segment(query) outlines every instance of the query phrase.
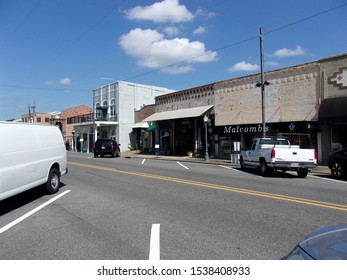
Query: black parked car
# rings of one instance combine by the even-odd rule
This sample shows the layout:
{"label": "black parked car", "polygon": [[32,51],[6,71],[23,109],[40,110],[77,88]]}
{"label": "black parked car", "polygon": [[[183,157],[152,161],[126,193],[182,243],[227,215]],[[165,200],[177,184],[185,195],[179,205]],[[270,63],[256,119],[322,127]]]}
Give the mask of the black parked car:
{"label": "black parked car", "polygon": [[346,177],[347,173],[347,146],[345,146],[345,147],[332,152],[329,157],[328,160],[328,167],[330,168],[332,176],[336,178],[339,178]]}
{"label": "black parked car", "polygon": [[99,155],[102,157],[105,155],[109,155],[112,157],[119,157],[120,155],[120,148],[118,144],[115,140],[109,139],[99,139],[95,142],[94,147],[94,157],[98,157]]}

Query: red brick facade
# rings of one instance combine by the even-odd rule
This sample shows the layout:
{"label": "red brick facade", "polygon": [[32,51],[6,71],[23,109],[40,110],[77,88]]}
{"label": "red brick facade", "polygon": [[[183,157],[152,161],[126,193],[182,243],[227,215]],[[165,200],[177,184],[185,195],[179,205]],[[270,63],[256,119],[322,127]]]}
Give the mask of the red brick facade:
{"label": "red brick facade", "polygon": [[92,113],[92,109],[85,105],[81,105],[73,107],[60,111],[46,114],[38,113],[33,114],[30,116],[31,120],[29,120],[29,116],[28,114],[21,116],[22,122],[32,122],[40,124],[55,125],[59,127],[62,133],[65,142],[70,142],[72,139],[72,135],[73,127],[68,124],[68,119],[74,117],[78,116]]}

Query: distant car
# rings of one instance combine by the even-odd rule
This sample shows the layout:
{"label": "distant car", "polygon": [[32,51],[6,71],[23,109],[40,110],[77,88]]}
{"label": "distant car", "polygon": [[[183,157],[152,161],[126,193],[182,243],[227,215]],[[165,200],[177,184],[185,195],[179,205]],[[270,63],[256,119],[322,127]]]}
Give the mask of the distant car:
{"label": "distant car", "polygon": [[120,147],[116,141],[111,139],[99,139],[95,142],[94,147],[94,157],[98,157],[99,155],[102,157],[105,155],[109,155],[112,157],[119,157],[121,153],[120,151]]}
{"label": "distant car", "polygon": [[293,250],[292,252],[282,259],[287,260],[347,260],[347,225],[342,225],[340,226],[334,226],[321,229],[314,232],[306,236],[303,241],[298,244]]}
{"label": "distant car", "polygon": [[329,157],[328,160],[328,167],[330,168],[332,176],[336,178],[340,178],[345,177],[347,176],[347,148],[345,145],[345,147],[332,152]]}

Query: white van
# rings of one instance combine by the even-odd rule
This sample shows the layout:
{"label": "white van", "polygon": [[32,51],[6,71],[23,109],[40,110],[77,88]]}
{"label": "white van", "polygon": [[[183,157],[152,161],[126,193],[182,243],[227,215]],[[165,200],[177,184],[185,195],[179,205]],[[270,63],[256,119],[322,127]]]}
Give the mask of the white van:
{"label": "white van", "polygon": [[46,190],[50,194],[54,193],[59,190],[60,180],[60,176],[67,173],[67,165],[66,150],[61,132],[57,126],[28,124],[8,122],[0,122],[0,201],[9,197],[40,185],[44,185]]}

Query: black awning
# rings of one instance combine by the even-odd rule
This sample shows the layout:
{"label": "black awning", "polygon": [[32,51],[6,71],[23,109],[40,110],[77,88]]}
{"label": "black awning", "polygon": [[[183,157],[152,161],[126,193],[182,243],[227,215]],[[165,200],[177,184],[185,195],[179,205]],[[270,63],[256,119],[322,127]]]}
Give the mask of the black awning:
{"label": "black awning", "polygon": [[347,97],[341,97],[337,98],[332,98],[324,99],[321,104],[319,110],[319,122],[322,123],[336,123],[347,122]]}

